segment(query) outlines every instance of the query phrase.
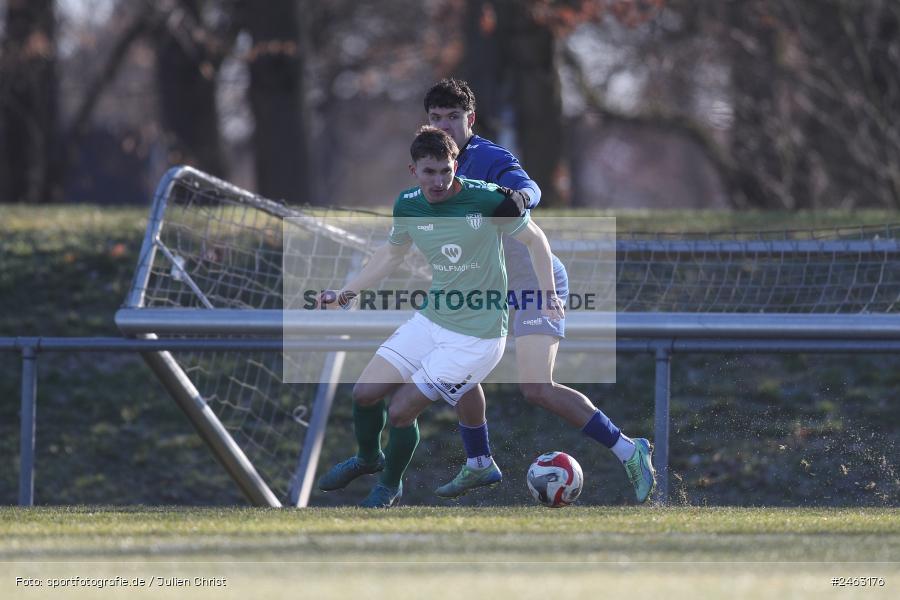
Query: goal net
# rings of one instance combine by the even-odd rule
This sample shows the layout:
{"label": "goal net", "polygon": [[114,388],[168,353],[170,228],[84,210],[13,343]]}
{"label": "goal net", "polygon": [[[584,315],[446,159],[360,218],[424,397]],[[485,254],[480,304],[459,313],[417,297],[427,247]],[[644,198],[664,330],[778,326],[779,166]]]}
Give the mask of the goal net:
{"label": "goal net", "polygon": [[[369,355],[338,350],[372,350],[398,322],[395,310],[377,314],[359,310],[307,312],[296,330],[282,322],[281,310],[302,304],[305,292],[339,288],[386,239],[391,220],[389,214],[331,207],[290,207],[255,195],[184,166],[170,171],[157,190],[133,286],[117,321],[124,333],[148,336],[218,336],[248,341],[285,334],[285,349],[229,352],[156,353],[145,357],[247,496],[256,504],[306,504],[336,383],[351,380]],[[571,313],[571,341],[561,343],[561,351],[572,348],[561,381],[597,376],[583,362],[612,351],[609,324],[617,313],[818,313],[826,314],[894,313],[900,311],[900,270],[896,269],[900,228],[892,226],[806,231],[704,234],[616,233],[609,220],[590,228],[584,219],[539,217],[568,273],[571,290],[577,294],[593,293],[603,300],[593,314]],[[410,253],[384,286],[391,289],[426,289],[429,267],[420,255]],[[507,371],[500,379],[515,382],[515,371]]]}

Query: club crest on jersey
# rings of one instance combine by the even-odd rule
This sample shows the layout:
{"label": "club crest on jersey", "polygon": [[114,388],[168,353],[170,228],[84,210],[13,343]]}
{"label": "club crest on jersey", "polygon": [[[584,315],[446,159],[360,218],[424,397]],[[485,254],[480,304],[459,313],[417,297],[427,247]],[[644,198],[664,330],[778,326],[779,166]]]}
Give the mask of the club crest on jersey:
{"label": "club crest on jersey", "polygon": [[465,216],[470,226],[475,230],[477,230],[481,227],[483,219],[482,218],[482,213],[478,212],[474,213],[469,213]]}
{"label": "club crest on jersey", "polygon": [[455,244],[444,244],[441,249],[442,254],[449,259],[451,263],[456,264],[460,259],[462,254],[460,246]]}

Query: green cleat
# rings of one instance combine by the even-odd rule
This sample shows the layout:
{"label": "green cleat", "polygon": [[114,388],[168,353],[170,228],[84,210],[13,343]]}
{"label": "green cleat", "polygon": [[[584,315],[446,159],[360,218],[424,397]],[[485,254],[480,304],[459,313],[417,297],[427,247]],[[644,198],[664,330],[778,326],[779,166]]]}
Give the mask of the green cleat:
{"label": "green cleat", "polygon": [[499,483],[502,479],[502,473],[494,461],[489,467],[481,469],[473,469],[464,464],[460,471],[454,479],[448,483],[437,488],[434,492],[437,496],[444,498],[456,498],[461,496],[473,489],[484,486],[491,486]]}
{"label": "green cleat", "polygon": [[323,491],[332,491],[344,488],[353,480],[365,474],[372,474],[383,470],[385,461],[383,453],[376,462],[371,464],[364,463],[356,456],[337,464],[332,467],[319,479],[318,484],[319,489]]}
{"label": "green cleat", "polygon": [[634,438],[635,450],[631,458],[623,463],[629,479],[634,487],[638,503],[645,503],[656,488],[656,476],[652,461],[653,446],[646,438]]}
{"label": "green cleat", "polygon": [[359,505],[361,508],[389,508],[399,503],[402,493],[402,481],[397,488],[392,488],[380,483],[376,484],[369,494]]}

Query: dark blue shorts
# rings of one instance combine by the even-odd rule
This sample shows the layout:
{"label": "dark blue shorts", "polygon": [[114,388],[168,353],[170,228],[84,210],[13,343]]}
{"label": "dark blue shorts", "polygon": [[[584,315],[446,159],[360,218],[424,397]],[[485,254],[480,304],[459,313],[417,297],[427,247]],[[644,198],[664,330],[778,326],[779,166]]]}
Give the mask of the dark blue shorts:
{"label": "dark blue shorts", "polygon": [[[530,292],[539,288],[536,278],[530,282],[520,279],[510,282],[509,290],[519,300],[518,307],[510,306],[510,332],[513,337],[538,334],[554,336],[558,338],[565,338],[565,319],[554,322],[542,314],[542,310],[536,301],[522,301],[526,289]],[[554,276],[555,280],[556,294],[564,304],[569,294],[567,273],[561,263],[555,261]]]}
{"label": "dark blue shorts", "polygon": [[[515,337],[526,335],[541,334],[564,338],[565,328],[565,319],[554,323],[544,317],[536,301],[524,301],[523,292],[527,290],[531,294],[540,289],[528,249],[523,243],[509,236],[503,237],[505,260],[508,276],[508,288],[516,301],[515,306],[510,303],[510,334]],[[556,293],[563,302],[567,300],[569,293],[568,275],[563,264],[556,256],[552,256]]]}
{"label": "dark blue shorts", "polygon": [[[510,317],[512,324],[510,329],[513,337],[538,334],[554,336],[560,338],[565,338],[565,318],[555,322],[543,315],[541,309],[531,308],[523,310],[510,310]],[[566,296],[558,293],[559,297],[565,302]]]}

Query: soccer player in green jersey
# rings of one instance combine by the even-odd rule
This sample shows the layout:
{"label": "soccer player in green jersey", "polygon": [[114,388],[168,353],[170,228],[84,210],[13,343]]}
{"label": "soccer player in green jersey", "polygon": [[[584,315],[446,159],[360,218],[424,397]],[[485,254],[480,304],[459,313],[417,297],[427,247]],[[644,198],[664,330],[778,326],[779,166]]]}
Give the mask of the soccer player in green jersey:
{"label": "soccer player in green jersey", "polygon": [[[399,264],[414,243],[432,266],[432,285],[419,311],[380,346],[353,389],[353,419],[358,448],[356,455],[332,467],[318,482],[323,491],[339,490],[361,475],[381,472],[380,479],[360,506],[373,508],[394,506],[402,496],[402,479],[419,441],[417,417],[431,402],[443,399],[455,407],[459,398],[487,377],[503,356],[508,325],[506,269],[504,264],[502,234],[512,235],[527,247],[543,290],[552,290],[553,276],[550,248],[545,235],[526,213],[513,219],[491,219],[505,199],[494,184],[456,178],[458,149],[450,134],[425,125],[412,143],[410,171],[419,185],[402,193],[395,203],[390,241],[376,252],[362,270],[343,289],[322,300],[339,306],[386,278]],[[548,319],[563,319],[562,303],[552,294],[542,302]],[[384,453],[381,448],[381,434],[389,423],[389,439]],[[483,411],[472,417],[474,427],[484,422]],[[388,407],[384,398],[392,394]],[[461,413],[462,423],[469,418]]]}

